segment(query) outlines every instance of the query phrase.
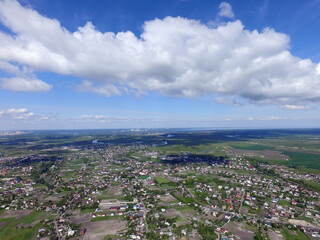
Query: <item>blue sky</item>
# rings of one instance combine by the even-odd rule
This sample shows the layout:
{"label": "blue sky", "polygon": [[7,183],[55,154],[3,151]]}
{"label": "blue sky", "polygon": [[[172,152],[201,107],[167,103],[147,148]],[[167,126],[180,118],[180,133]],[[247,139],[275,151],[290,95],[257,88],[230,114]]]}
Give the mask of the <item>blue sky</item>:
{"label": "blue sky", "polygon": [[168,0],[151,1],[141,0],[90,1],[0,0],[0,91],[0,129],[64,129],[87,128],[141,128],[164,127],[217,127],[250,128],[295,127],[320,127],[320,113],[319,109],[320,91],[320,0],[273,1],[263,0],[232,1]]}

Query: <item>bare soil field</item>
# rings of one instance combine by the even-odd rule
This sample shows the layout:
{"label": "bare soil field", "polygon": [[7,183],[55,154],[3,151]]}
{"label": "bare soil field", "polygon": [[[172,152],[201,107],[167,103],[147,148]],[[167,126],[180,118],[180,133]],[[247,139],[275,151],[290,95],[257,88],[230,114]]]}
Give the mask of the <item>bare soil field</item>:
{"label": "bare soil field", "polygon": [[243,207],[242,205],[241,209],[240,213],[241,211],[241,214],[247,214],[249,210],[249,208],[247,207]]}
{"label": "bare soil field", "polygon": [[289,219],[288,221],[290,224],[299,225],[306,227],[310,227],[317,228],[318,226],[314,224],[308,222],[304,220],[293,219]]}
{"label": "bare soil field", "polygon": [[268,236],[270,239],[271,240],[285,240],[281,233],[277,233],[271,230],[268,231]]}
{"label": "bare soil field", "polygon": [[225,228],[236,235],[237,236],[239,236],[241,240],[252,240],[254,235],[254,232],[250,231],[251,230],[246,229],[245,224],[241,223],[236,223],[232,222],[231,224],[230,222],[223,227]]}
{"label": "bare soil field", "polygon": [[32,212],[32,210],[8,210],[4,212],[0,217],[1,218],[14,218],[19,219],[23,218]]}
{"label": "bare soil field", "polygon": [[103,240],[105,236],[109,235],[113,235],[122,230],[126,228],[126,222],[119,219],[114,219],[116,220],[110,220],[94,222],[90,222],[87,226],[87,231],[85,235],[84,236],[83,240],[88,240],[92,239],[99,240]]}
{"label": "bare soil field", "polygon": [[190,224],[192,223],[192,222],[188,220],[186,221],[177,222],[175,223],[177,227],[178,227]]}
{"label": "bare soil field", "polygon": [[191,218],[195,216],[195,215],[193,210],[189,211],[180,211],[174,208],[170,208],[172,209],[167,209],[166,213],[164,215],[168,217],[174,217],[178,216],[181,219],[187,219],[191,217]]}
{"label": "bare soil field", "polygon": [[91,218],[92,217],[90,213],[86,214],[83,214],[75,216],[72,220],[75,224],[81,224],[90,222]]}
{"label": "bare soil field", "polygon": [[175,201],[177,201],[177,199],[171,195],[164,195],[166,196],[161,196],[160,199],[161,200],[168,203]]}

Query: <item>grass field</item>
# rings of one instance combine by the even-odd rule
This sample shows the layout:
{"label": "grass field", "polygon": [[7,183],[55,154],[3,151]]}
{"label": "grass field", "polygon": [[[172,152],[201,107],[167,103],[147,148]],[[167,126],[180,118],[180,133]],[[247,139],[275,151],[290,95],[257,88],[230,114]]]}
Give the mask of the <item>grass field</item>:
{"label": "grass field", "polygon": [[116,219],[120,217],[121,216],[102,216],[104,217],[99,217],[93,218],[92,217],[91,222],[103,221],[107,220]]}
{"label": "grass field", "polygon": [[298,230],[294,232],[297,234],[291,234],[288,229],[287,230],[286,228],[281,231],[283,236],[285,239],[286,240],[306,240],[310,239],[302,232]]}
{"label": "grass field", "polygon": [[178,207],[175,207],[176,210],[182,212],[190,212],[194,211],[194,209],[188,206],[182,206]]}
{"label": "grass field", "polygon": [[155,177],[154,179],[156,183],[161,184],[167,184],[168,182],[168,180],[164,177]]}
{"label": "grass field", "polygon": [[5,225],[1,227],[0,234],[0,239],[3,240],[23,240],[36,239],[36,234],[38,233],[38,229],[42,226],[40,223],[35,224],[35,226],[29,228],[23,228],[17,229],[16,226],[22,223],[25,224],[30,224],[36,221],[37,220],[41,219],[41,216],[45,213],[41,212],[33,211],[33,212],[21,219],[9,218],[2,218],[1,217],[0,222],[5,222]]}
{"label": "grass field", "polygon": [[88,208],[84,209],[81,209],[81,213],[84,213],[82,214],[86,213],[90,213],[95,212],[96,209],[94,208]]}
{"label": "grass field", "polygon": [[290,160],[288,161],[283,161],[283,163],[287,165],[298,166],[303,166],[320,170],[320,155],[316,154],[302,153],[300,152],[284,151],[283,150],[283,154],[289,156]]}
{"label": "grass field", "polygon": [[238,142],[236,143],[232,143],[230,146],[236,149],[249,150],[270,150],[274,149],[273,147],[269,146],[262,145],[256,144],[252,144],[245,142]]}

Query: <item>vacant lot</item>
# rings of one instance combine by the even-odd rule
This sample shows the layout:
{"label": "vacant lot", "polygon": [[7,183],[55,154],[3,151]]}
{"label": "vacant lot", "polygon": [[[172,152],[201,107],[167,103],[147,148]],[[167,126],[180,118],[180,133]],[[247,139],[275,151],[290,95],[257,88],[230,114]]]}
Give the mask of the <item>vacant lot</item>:
{"label": "vacant lot", "polygon": [[72,219],[75,224],[81,224],[90,222],[91,218],[92,218],[91,214],[88,213],[86,214],[77,215]]}
{"label": "vacant lot", "polygon": [[179,202],[176,198],[171,195],[163,195],[165,196],[161,196],[160,199],[161,200],[167,203],[175,202]]}
{"label": "vacant lot", "polygon": [[28,215],[33,211],[31,210],[6,210],[0,217],[1,218],[14,218],[19,219],[23,218]]}
{"label": "vacant lot", "polygon": [[182,207],[177,207],[169,209],[167,209],[164,215],[167,217],[173,218],[174,217],[178,217],[178,221],[182,221],[187,220],[196,216],[196,215],[195,211],[191,208],[187,206],[180,206]]}
{"label": "vacant lot", "polygon": [[276,233],[275,231],[269,230],[268,232],[268,236],[270,239],[271,240],[284,240],[284,238],[281,233]]}
{"label": "vacant lot", "polygon": [[94,222],[90,222],[87,226],[87,231],[83,239],[86,240],[94,239],[97,240],[103,240],[105,236],[109,235],[113,235],[126,228],[126,222],[125,222],[118,219],[116,220],[110,220]]}
{"label": "vacant lot", "polygon": [[252,240],[254,235],[254,232],[250,231],[251,230],[246,229],[246,227],[244,223],[238,223],[230,222],[224,226],[226,229],[233,233],[237,236],[239,236],[241,240]]}

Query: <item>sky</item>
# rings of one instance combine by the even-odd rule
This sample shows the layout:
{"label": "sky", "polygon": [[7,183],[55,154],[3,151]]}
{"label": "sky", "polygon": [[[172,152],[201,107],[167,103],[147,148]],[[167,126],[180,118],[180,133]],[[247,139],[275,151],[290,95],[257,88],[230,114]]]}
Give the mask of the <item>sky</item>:
{"label": "sky", "polygon": [[280,1],[262,0],[226,1],[204,0],[116,0],[100,1],[78,0],[0,0],[0,130],[141,128],[175,128],[179,127],[224,128],[299,128],[320,127],[320,0],[284,0]]}

